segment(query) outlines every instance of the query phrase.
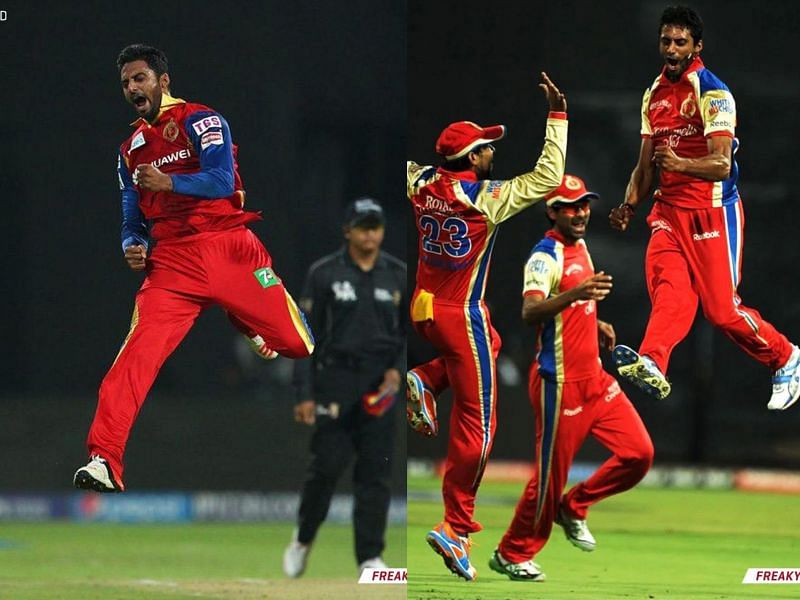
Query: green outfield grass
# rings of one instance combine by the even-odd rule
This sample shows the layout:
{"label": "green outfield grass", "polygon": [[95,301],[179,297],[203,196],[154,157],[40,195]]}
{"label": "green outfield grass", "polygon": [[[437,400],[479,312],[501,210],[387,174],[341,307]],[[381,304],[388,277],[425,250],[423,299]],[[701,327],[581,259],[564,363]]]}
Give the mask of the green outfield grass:
{"label": "green outfield grass", "polygon": [[441,500],[437,499],[440,483],[437,479],[409,479],[408,552],[408,599],[508,600],[520,598],[608,600],[621,598],[649,600],[667,598],[684,600],[766,598],[800,598],[800,585],[741,585],[747,567],[800,567],[800,499],[796,496],[728,491],[637,489],[606,500],[593,508],[587,521],[599,544],[594,552],[586,554],[568,543],[557,525],[550,540],[536,559],[547,575],[546,583],[514,582],[488,568],[488,560],[510,520],[523,484],[483,483],[477,502],[476,517],[485,528],[473,537],[472,561],[479,574],[475,582],[466,582],[451,574],[424,541],[427,531],[442,518]]}
{"label": "green outfield grass", "polygon": [[[351,526],[324,525],[314,546],[306,574],[299,580],[287,580],[281,570],[281,556],[293,530],[290,524],[242,524],[124,525],[52,523],[33,524],[0,522],[0,599],[19,600],[59,599],[96,600],[215,598],[297,600],[310,598],[397,599],[406,598],[406,587],[399,585],[358,585]],[[406,566],[405,528],[393,527],[388,532],[385,559],[390,566]]]}

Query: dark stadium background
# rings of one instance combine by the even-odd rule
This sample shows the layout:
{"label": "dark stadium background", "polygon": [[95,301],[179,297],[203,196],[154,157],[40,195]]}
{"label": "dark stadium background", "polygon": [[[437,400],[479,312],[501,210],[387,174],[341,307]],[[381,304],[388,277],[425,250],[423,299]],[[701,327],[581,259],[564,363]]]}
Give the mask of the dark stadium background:
{"label": "dark stadium background", "polygon": [[[469,119],[485,125],[503,123],[509,127],[507,138],[496,143],[495,177],[507,178],[530,169],[541,151],[546,110],[537,75],[544,69],[568,96],[570,123],[567,170],[582,177],[603,198],[595,204],[587,239],[596,267],[615,276],[614,293],[599,306],[599,316],[615,325],[619,342],[638,347],[650,308],[643,276],[644,253],[648,235],[644,209],[637,214],[631,231],[624,236],[611,231],[606,219],[610,208],[620,203],[639,149],[640,104],[643,90],[654,80],[662,64],[657,48],[657,24],[666,1],[467,2],[409,2],[408,159],[435,164],[434,142],[441,129],[451,121]],[[800,340],[800,282],[798,274],[796,150],[800,121],[796,108],[800,94],[794,55],[800,8],[793,2],[756,3],[738,0],[725,2],[690,1],[706,21],[703,56],[707,67],[728,84],[737,100],[740,180],[746,223],[742,285],[738,288],[745,304],[755,308],[796,343]],[[674,389],[667,401],[656,403],[628,385],[623,386],[646,422],[655,443],[657,464],[800,467],[800,408],[777,414],[765,410],[771,392],[770,374],[707,324],[700,312],[692,333],[674,352],[669,373]],[[521,326],[521,271],[530,250],[548,226],[540,205],[501,226],[486,294],[504,345],[494,459],[523,459],[533,456],[533,419],[525,384],[533,346],[533,329]],[[446,438],[432,442],[409,437],[409,457],[444,457]],[[430,350],[412,337],[409,366],[430,357]],[[590,442],[579,458],[597,461],[606,451]],[[416,252],[416,237],[409,217],[409,263]],[[509,385],[515,374],[523,379],[519,385]],[[447,400],[439,403],[446,419]]]}
{"label": "dark stadium background", "polygon": [[[4,205],[0,228],[4,251],[0,376],[0,490],[69,490],[74,470],[85,462],[84,440],[96,405],[96,390],[128,331],[134,296],[142,278],[127,269],[119,247],[120,200],[115,169],[117,147],[128,135],[135,115],[123,99],[114,62],[121,47],[142,41],[162,48],[169,57],[173,95],[211,105],[228,119],[237,144],[248,209],[264,211],[264,221],[253,227],[273,256],[276,270],[296,296],[310,262],[340,246],[343,208],[350,199],[365,194],[381,199],[389,216],[385,248],[401,258],[405,252],[406,205],[397,179],[406,148],[405,3],[354,0],[345,6],[322,2],[135,2],[2,2],[8,20],[0,24],[0,78],[3,82],[0,118],[0,188]],[[298,491],[304,475],[310,429],[293,423],[288,361],[252,364],[218,308],[207,311],[164,367],[132,433],[126,460],[126,482],[130,490],[181,489]],[[399,410],[394,495],[405,496],[405,425]]]}

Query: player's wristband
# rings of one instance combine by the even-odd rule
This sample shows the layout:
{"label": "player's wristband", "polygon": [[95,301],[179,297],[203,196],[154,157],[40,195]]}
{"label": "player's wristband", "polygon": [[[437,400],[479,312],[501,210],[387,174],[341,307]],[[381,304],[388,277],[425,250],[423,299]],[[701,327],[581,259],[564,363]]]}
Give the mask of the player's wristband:
{"label": "player's wristband", "polygon": [[630,210],[631,214],[635,214],[636,210],[635,206],[627,202],[623,202],[620,207],[626,207]]}
{"label": "player's wristband", "polygon": [[549,119],[556,119],[567,120],[567,113],[563,111],[549,111],[548,116]]}

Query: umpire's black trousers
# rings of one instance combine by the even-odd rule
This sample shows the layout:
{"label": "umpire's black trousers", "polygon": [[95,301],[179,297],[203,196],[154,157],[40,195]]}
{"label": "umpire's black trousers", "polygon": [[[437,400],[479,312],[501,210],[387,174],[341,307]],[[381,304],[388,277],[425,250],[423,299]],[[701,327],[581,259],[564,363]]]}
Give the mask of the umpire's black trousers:
{"label": "umpire's black trousers", "polygon": [[390,498],[390,481],[394,442],[395,418],[398,402],[380,418],[369,415],[362,409],[361,398],[364,393],[377,389],[383,378],[383,370],[327,367],[315,373],[314,400],[324,407],[336,402],[340,407],[338,417],[319,415],[311,444],[312,460],[302,492],[299,514],[298,542],[307,544],[313,541],[319,528],[327,515],[337,481],[355,455],[353,520],[357,563],[382,555],[385,544],[385,534]]}

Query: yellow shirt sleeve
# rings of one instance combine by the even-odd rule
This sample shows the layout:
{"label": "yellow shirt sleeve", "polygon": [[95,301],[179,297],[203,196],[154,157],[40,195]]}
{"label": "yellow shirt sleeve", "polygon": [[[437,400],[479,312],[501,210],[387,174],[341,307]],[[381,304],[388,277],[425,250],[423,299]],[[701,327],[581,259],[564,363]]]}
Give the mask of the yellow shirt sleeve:
{"label": "yellow shirt sleeve", "polygon": [[649,107],[652,90],[652,88],[647,88],[644,93],[642,101],[641,112],[641,127],[640,134],[644,137],[652,137],[652,128],[649,117]]}
{"label": "yellow shirt sleeve", "polygon": [[560,284],[561,274],[558,262],[549,254],[542,252],[534,252],[527,261],[524,271],[524,276],[523,295],[532,292],[540,292],[546,300],[554,290],[556,293]]}
{"label": "yellow shirt sleeve", "polygon": [[543,149],[537,163],[532,171],[505,181],[482,181],[474,202],[475,207],[493,223],[498,224],[537,202],[560,185],[564,173],[567,145],[568,123],[566,119],[548,118],[546,124],[545,141]]}
{"label": "yellow shirt sleeve", "polygon": [[704,136],[707,136],[722,133],[729,134],[732,138],[735,134],[736,118],[736,110],[734,98],[730,92],[726,90],[718,89],[716,90],[710,90],[701,96],[700,102],[700,106],[704,127]]}
{"label": "yellow shirt sleeve", "polygon": [[421,177],[424,171],[431,168],[430,166],[426,166],[420,165],[412,161],[407,161],[407,197],[410,199],[416,192],[417,188],[426,183]]}

